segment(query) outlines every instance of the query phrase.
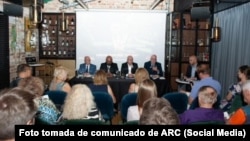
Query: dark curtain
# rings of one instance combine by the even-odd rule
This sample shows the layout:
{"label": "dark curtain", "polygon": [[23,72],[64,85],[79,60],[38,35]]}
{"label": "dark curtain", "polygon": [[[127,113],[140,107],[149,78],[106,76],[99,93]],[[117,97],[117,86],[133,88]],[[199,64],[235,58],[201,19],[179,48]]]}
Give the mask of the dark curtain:
{"label": "dark curtain", "polygon": [[238,68],[242,65],[250,65],[250,8],[250,3],[246,3],[246,4],[235,7],[218,13],[214,15],[214,19],[219,18],[219,24],[218,24],[221,28],[221,41],[212,43],[212,61],[211,65],[212,71],[212,76],[219,81],[222,85],[222,96],[225,96],[228,88],[232,83],[237,82],[237,74]]}

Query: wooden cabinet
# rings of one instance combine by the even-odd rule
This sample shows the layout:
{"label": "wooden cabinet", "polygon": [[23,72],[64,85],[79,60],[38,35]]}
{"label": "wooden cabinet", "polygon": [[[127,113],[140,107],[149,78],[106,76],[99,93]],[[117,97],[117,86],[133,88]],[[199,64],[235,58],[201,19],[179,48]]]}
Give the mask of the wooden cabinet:
{"label": "wooden cabinet", "polygon": [[211,47],[210,33],[211,29],[210,30],[211,21],[210,19],[200,20],[192,20],[191,17],[190,12],[174,12],[167,15],[167,23],[166,46],[166,62],[167,66],[166,70],[168,70],[168,74],[171,87],[173,90],[177,90],[177,85],[175,79],[180,77],[182,73],[185,75],[189,62],[189,56],[196,55],[198,58],[199,63],[204,63],[210,65]]}
{"label": "wooden cabinet", "polygon": [[40,26],[39,35],[39,55],[40,59],[75,59],[76,55],[76,37],[75,32],[76,34],[76,28],[75,24],[76,18],[75,13],[63,13],[65,14],[59,13],[43,13],[43,21]]}

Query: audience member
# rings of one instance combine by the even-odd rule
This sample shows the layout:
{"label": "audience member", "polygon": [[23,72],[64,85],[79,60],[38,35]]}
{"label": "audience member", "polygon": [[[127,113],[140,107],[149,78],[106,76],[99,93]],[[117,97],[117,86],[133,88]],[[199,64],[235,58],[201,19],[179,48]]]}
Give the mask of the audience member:
{"label": "audience member", "polygon": [[115,63],[113,62],[113,58],[111,56],[107,56],[106,58],[106,62],[101,64],[100,69],[100,70],[104,70],[107,74],[108,77],[112,77],[114,73],[115,75],[117,72],[118,71],[119,71],[117,63]]}
{"label": "audience member", "polygon": [[162,66],[161,63],[157,62],[157,57],[156,55],[152,55],[150,59],[150,61],[144,63],[144,67],[148,72],[151,77],[156,78],[160,76],[163,76]]}
{"label": "audience member", "polygon": [[[186,73],[183,79],[190,82],[194,81],[199,80],[199,77],[197,71],[198,64],[198,60],[196,56],[195,55],[191,55],[190,57],[189,55],[189,64],[187,68]],[[183,84],[185,85],[181,85],[180,88],[181,89],[187,91],[189,91],[190,92],[192,88],[191,85],[189,85]]]}
{"label": "audience member", "polygon": [[26,91],[16,87],[17,88],[1,90],[0,97],[0,129],[0,140],[3,141],[14,141],[15,139],[15,125],[30,125],[34,124],[34,118],[37,111],[37,107],[35,102],[34,100],[35,96],[28,91]]}
{"label": "audience member", "polygon": [[64,120],[84,119],[103,120],[100,112],[96,105],[95,100],[94,102],[94,97],[92,94],[91,90],[84,84],[77,84],[73,86],[71,91],[69,95],[68,94],[65,100],[62,116],[60,117],[62,122],[63,119]]}
{"label": "audience member", "polygon": [[98,70],[95,74],[93,79],[93,83],[91,84],[89,84],[89,88],[90,88],[92,92],[97,92],[95,91],[99,92],[98,91],[106,92],[111,95],[112,99],[113,99],[113,103],[116,103],[116,99],[110,86],[108,83],[107,75],[105,71],[101,70]]}
{"label": "audience member", "polygon": [[58,66],[60,67],[56,67],[54,71],[54,77],[50,84],[49,89],[49,90],[53,90],[66,91],[64,92],[69,93],[71,89],[71,87],[68,82],[66,82],[68,74],[67,70],[62,66]]}
{"label": "audience member", "polygon": [[45,122],[52,125],[55,125],[61,113],[60,113],[59,109],[57,109],[56,105],[51,101],[47,95],[44,95],[44,83],[42,79],[38,77],[30,77],[20,80],[18,87],[32,92],[36,97],[36,101],[38,104],[38,113],[36,117],[38,119],[41,121]]}
{"label": "audience member", "polygon": [[244,99],[244,100],[247,104],[247,105],[240,108],[233,113],[232,114],[229,119],[228,118],[227,124],[233,125],[237,125],[250,124],[250,80],[248,80],[243,84],[242,89],[242,91]]}
{"label": "audience member", "polygon": [[198,107],[194,109],[190,109],[179,115],[181,123],[182,124],[191,124],[196,122],[215,121],[224,122],[224,115],[222,110],[220,109],[214,109],[213,106],[214,104],[217,100],[217,93],[215,89],[213,87],[209,86],[203,86],[199,89],[198,93],[198,97],[199,107]]}
{"label": "audience member", "polygon": [[82,76],[86,77],[89,77],[95,74],[96,70],[96,65],[92,64],[91,62],[91,58],[89,56],[85,56],[84,58],[84,62],[82,65],[81,63],[79,67],[78,74],[84,75]]}
{"label": "audience member", "polygon": [[[237,75],[238,82],[231,85],[230,86],[228,90],[228,92],[225,98],[222,102],[221,104],[221,108],[226,111],[230,109],[235,96],[237,95],[241,95],[239,96],[243,97],[242,94],[242,88],[241,88],[243,84],[244,83],[248,80],[250,79],[250,70],[249,66],[245,65],[243,65],[239,67],[238,72],[238,77]],[[244,101],[242,97],[242,99],[242,104]]]}
{"label": "audience member", "polygon": [[148,72],[145,68],[138,68],[135,73],[135,83],[131,83],[129,88],[128,93],[137,93],[139,88],[140,83],[144,80],[146,79],[150,79]]}
{"label": "audience member", "polygon": [[134,75],[138,67],[138,64],[133,61],[133,58],[130,54],[127,58],[127,62],[123,63],[121,67],[121,72],[122,76],[123,74],[130,78],[134,77]]}
{"label": "audience member", "polygon": [[17,66],[17,75],[16,79],[13,80],[10,84],[10,88],[16,87],[17,86],[19,81],[21,80],[19,79],[26,78],[32,76],[32,68],[27,64],[21,64]]}
{"label": "audience member", "polygon": [[189,94],[189,104],[193,104],[192,103],[195,98],[197,98],[199,89],[203,86],[209,86],[213,87],[216,91],[216,92],[219,96],[221,92],[221,86],[220,82],[219,82],[211,77],[210,73],[210,69],[208,65],[206,64],[200,64],[197,69],[197,71],[198,75],[201,80],[194,83],[194,85],[192,87],[191,93],[187,92],[183,92],[186,93],[188,96]]}
{"label": "audience member", "polygon": [[128,108],[127,115],[127,121],[139,120],[140,116],[142,112],[143,103],[148,99],[153,97],[157,97],[157,89],[155,83],[150,79],[146,79],[140,84],[137,97],[137,105],[131,106]]}
{"label": "audience member", "polygon": [[195,55],[191,55],[190,57],[189,55],[189,64],[186,71],[185,79],[196,80],[198,80],[199,79],[197,71],[198,64],[198,60],[196,56]]}
{"label": "audience member", "polygon": [[142,113],[139,120],[139,125],[179,125],[180,123],[179,118],[177,112],[173,108],[169,102],[169,101],[163,98],[159,98],[155,97],[156,98],[150,98],[144,102],[142,110]]}

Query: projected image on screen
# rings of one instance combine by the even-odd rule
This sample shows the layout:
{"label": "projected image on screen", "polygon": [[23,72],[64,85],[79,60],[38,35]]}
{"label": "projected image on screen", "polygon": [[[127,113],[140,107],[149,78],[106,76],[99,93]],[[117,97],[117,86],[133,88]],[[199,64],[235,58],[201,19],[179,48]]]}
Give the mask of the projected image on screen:
{"label": "projected image on screen", "polygon": [[152,54],[156,54],[159,62],[161,62],[164,66],[165,50],[165,31],[166,13],[160,12],[117,11],[112,11],[76,11],[77,19],[77,52],[76,69],[78,69],[80,64],[83,63],[84,57],[86,55],[90,56],[93,64],[97,65],[97,69],[100,69],[100,64],[104,62],[107,55],[111,55],[113,57],[113,61],[118,64],[119,69],[121,68],[121,64],[125,62],[128,55],[132,55],[134,58],[134,62],[138,63],[139,67],[143,67],[144,63],[149,60]]}

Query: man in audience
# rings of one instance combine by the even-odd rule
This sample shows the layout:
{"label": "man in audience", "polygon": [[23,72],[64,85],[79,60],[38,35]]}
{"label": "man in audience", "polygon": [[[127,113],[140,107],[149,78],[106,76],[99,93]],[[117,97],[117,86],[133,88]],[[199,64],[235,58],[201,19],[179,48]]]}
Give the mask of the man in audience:
{"label": "man in audience", "polygon": [[248,80],[243,84],[242,88],[244,100],[247,104],[247,105],[240,108],[233,113],[230,117],[227,122],[227,124],[233,125],[237,125],[250,124],[250,105],[249,107],[250,103],[250,80]]}
{"label": "man in audience", "polygon": [[17,87],[15,88],[6,90],[2,90],[0,94],[0,140],[3,141],[14,141],[15,139],[15,125],[30,125],[34,124],[34,118],[37,111],[37,106],[34,100],[36,96],[32,94],[28,91],[23,90]]}
{"label": "man in audience", "polygon": [[200,81],[195,82],[193,86],[192,87],[191,93],[187,92],[184,92],[189,95],[189,104],[193,104],[192,103],[195,98],[197,98],[199,89],[203,86],[210,86],[215,89],[217,94],[220,95],[221,91],[221,86],[220,82],[219,82],[211,77],[210,73],[210,69],[208,65],[206,64],[202,64],[198,66],[197,71],[198,75],[200,79]]}
{"label": "man in audience", "polygon": [[159,76],[163,76],[163,73],[161,63],[157,62],[157,57],[155,54],[151,56],[150,61],[144,63],[144,68],[148,70],[146,71],[148,71],[150,76],[152,77],[155,76],[153,77]]}
{"label": "man in audience", "polygon": [[[195,55],[191,55],[190,57],[189,55],[189,64],[187,68],[186,73],[184,77],[185,80],[188,81],[195,81],[199,79],[198,76],[197,71],[198,61],[196,56]],[[189,85],[183,84],[185,85],[181,85],[180,88],[181,89],[187,91],[191,91],[191,85]]]}
{"label": "man in audience", "polygon": [[217,121],[223,123],[224,123],[224,118],[223,111],[220,109],[214,109],[213,106],[214,104],[217,100],[217,95],[216,91],[213,87],[209,86],[202,86],[199,90],[198,95],[198,99],[199,107],[198,107],[194,109],[190,109],[179,115],[181,123],[182,124],[190,124],[200,122],[213,121]]}
{"label": "man in audience", "polygon": [[179,118],[177,113],[171,106],[171,105],[168,100],[167,100],[163,98],[158,98],[154,97],[149,99],[144,102],[141,116],[140,117],[139,124],[142,125],[176,125],[180,124]]}
{"label": "man in audience", "polygon": [[89,56],[85,56],[84,58],[84,62],[82,65],[81,63],[78,71],[78,74],[83,74],[84,77],[86,77],[94,75],[96,71],[96,65],[92,64],[91,62],[91,58]]}
{"label": "man in audience", "polygon": [[138,66],[138,64],[134,62],[133,63],[133,58],[130,54],[127,58],[127,62],[123,63],[121,67],[121,74],[127,75],[125,76],[132,78],[130,77],[134,77],[135,71],[137,70]]}
{"label": "man in audience", "polygon": [[199,79],[198,76],[197,71],[198,61],[196,56],[195,55],[191,55],[189,58],[189,66],[187,68],[186,74],[185,78],[188,79],[195,80]]}
{"label": "man in audience", "polygon": [[109,54],[106,58],[106,62],[101,64],[100,69],[105,71],[108,75],[108,77],[112,77],[114,73],[115,75],[118,70],[118,66],[117,63],[115,63],[114,64],[113,59]]}
{"label": "man in audience", "polygon": [[17,66],[17,72],[16,70],[17,74],[17,78],[13,80],[10,84],[10,88],[17,87],[18,83],[19,83],[20,79],[26,78],[32,76],[32,68],[27,64],[21,64]]}

